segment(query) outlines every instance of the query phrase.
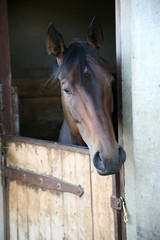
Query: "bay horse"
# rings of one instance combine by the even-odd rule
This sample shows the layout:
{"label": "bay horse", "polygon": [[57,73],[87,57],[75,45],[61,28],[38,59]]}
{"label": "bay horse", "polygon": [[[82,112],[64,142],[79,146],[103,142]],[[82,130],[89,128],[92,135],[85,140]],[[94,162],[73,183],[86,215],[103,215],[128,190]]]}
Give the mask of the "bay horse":
{"label": "bay horse", "polygon": [[63,37],[56,29],[53,24],[54,23],[49,24],[47,32],[47,45],[48,53],[56,57],[57,61],[58,67],[53,76],[60,81],[61,89],[62,104],[65,118],[60,134],[60,141],[64,143],[83,145],[87,145],[89,149],[91,159],[99,175],[109,175],[118,172],[125,160],[126,156],[124,149],[118,144],[116,140],[112,122],[113,103],[112,86],[113,77],[108,68],[104,59],[98,54],[98,50],[103,44],[103,31],[101,25],[95,16],[88,28],[87,35],[87,41],[73,40],[66,48]]}

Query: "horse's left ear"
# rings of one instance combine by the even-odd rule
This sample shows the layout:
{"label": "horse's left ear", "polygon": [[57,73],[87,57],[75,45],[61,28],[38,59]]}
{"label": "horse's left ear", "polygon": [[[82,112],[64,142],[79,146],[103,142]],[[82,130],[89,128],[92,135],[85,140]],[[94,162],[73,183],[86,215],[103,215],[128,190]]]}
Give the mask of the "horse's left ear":
{"label": "horse's left ear", "polygon": [[47,34],[47,38],[48,36],[47,42],[48,54],[55,56],[57,58],[58,64],[59,64],[63,55],[63,53],[66,47],[65,46],[64,42],[63,37],[55,28],[53,24],[54,23],[50,23],[48,27]]}
{"label": "horse's left ear", "polygon": [[91,23],[88,28],[87,35],[87,40],[92,47],[97,51],[100,47],[102,47],[104,39],[103,31],[101,25],[97,19],[98,18],[94,17]]}

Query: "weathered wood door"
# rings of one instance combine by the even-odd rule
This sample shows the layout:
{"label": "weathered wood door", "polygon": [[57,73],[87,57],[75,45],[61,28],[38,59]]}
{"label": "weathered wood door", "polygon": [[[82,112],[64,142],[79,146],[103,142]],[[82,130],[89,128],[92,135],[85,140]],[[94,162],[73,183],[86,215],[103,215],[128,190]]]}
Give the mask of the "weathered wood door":
{"label": "weathered wood door", "polygon": [[[91,163],[87,149],[76,147],[69,147],[50,142],[18,137],[7,137],[7,160],[6,175],[8,178],[8,204],[9,208],[8,217],[8,239],[21,239],[37,240],[41,239],[54,240],[77,240],[81,239],[90,240],[94,239],[99,240],[114,240],[114,226],[113,211],[110,205],[110,198],[112,194],[112,176],[100,177]],[[64,181],[77,185],[81,185],[84,189],[84,193],[81,197],[71,193],[52,190],[47,190],[47,188],[42,188],[29,184],[24,183],[27,177],[21,170],[28,172],[50,177],[55,177]],[[15,175],[7,174],[7,169],[18,170],[22,176],[22,180]]]}

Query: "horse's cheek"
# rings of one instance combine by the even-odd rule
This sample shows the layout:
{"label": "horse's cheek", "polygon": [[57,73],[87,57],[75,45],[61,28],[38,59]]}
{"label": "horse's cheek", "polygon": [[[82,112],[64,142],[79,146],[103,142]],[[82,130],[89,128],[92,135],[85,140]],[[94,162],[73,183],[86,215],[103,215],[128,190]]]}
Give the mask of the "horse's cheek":
{"label": "horse's cheek", "polygon": [[75,104],[74,97],[66,96],[64,94],[63,99],[63,106],[65,109],[65,111],[68,116],[66,117],[71,118],[73,119],[71,119],[72,121],[73,122],[77,122],[78,120],[78,116],[77,109],[78,111],[78,106],[79,105]]}

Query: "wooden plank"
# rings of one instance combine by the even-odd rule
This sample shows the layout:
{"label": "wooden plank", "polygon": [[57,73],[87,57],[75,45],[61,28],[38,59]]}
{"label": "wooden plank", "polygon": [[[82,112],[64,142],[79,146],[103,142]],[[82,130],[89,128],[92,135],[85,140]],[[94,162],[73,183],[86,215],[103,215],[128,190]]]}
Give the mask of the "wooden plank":
{"label": "wooden plank", "polygon": [[114,240],[114,224],[113,211],[110,205],[110,198],[112,194],[112,176],[101,176],[97,174],[96,170],[93,165],[91,165],[92,169],[92,176],[91,174],[92,182],[92,191],[93,211],[94,232],[94,239],[99,240]]}
{"label": "wooden plank", "polygon": [[[64,220],[63,205],[63,194],[58,192],[52,191],[50,191],[50,199],[51,203],[50,207],[51,219],[51,226],[52,240],[54,240],[63,239],[64,235],[64,223],[63,218]],[[61,154],[61,150],[59,149],[50,149],[50,151],[48,151],[48,155],[52,164],[52,176],[62,179],[62,167]]]}
{"label": "wooden plank", "polygon": [[[20,145],[27,144],[33,145],[40,146],[48,148],[57,149],[65,150],[73,152],[76,152],[84,154],[89,154],[89,151],[87,147],[74,145],[64,145],[60,143],[50,141],[35,139],[25,137],[15,136],[7,136],[7,145],[8,143],[7,152],[7,157],[11,160],[10,158],[14,157],[16,145],[18,150],[18,146]],[[22,154],[18,151],[20,153],[17,155]],[[12,152],[13,150],[13,154]]]}
{"label": "wooden plank", "polygon": [[28,207],[27,215],[28,227],[28,238],[30,239],[39,240],[39,234],[40,230],[39,221],[40,201],[40,191],[36,189],[30,188],[32,187],[27,187],[27,191]]}
{"label": "wooden plank", "polygon": [[18,204],[18,222],[17,235],[18,235],[17,239],[26,240],[28,240],[28,221],[27,217],[28,213],[28,202],[27,187],[25,185],[17,184],[17,197],[18,201],[17,206]]}
{"label": "wooden plank", "polygon": [[40,199],[39,204],[40,202],[39,219],[39,223],[40,235],[40,239],[47,239],[45,240],[51,239],[51,223],[50,206],[51,204],[49,195],[50,195],[46,190],[45,192],[40,189],[39,191],[40,193]]}
{"label": "wooden plank", "polygon": [[34,97],[38,98],[43,97],[43,98],[47,97],[60,96],[61,94],[60,89],[60,85],[58,82],[54,82],[52,79],[44,78],[16,78],[12,79],[12,85],[18,87],[18,94],[20,98],[34,98]]}
{"label": "wooden plank", "polygon": [[18,211],[17,203],[18,205],[17,198],[17,184],[14,180],[14,182],[10,182],[9,185],[9,226],[10,230],[9,228],[10,234],[10,240],[14,240],[18,239],[17,232],[18,226],[18,222],[17,209]]}
{"label": "wooden plank", "polygon": [[[76,196],[72,196],[69,194],[63,194],[63,202],[64,220],[64,238],[67,239],[78,239],[77,222],[77,217],[78,212],[76,206]],[[74,183],[76,182],[75,169],[74,153],[69,152],[65,151],[62,151],[62,162],[63,170],[62,168],[63,176],[63,180]]]}
{"label": "wooden plank", "polygon": [[40,174],[44,174],[51,175],[51,169],[49,163],[47,148],[39,146],[35,146],[31,144],[17,143],[18,144],[12,143],[10,143],[9,146],[7,153],[7,155],[8,165],[16,168],[17,167],[26,170],[35,172]]}
{"label": "wooden plank", "polygon": [[90,173],[91,175],[90,163],[90,159],[89,155],[83,155],[79,153],[74,153],[74,155],[76,166],[76,181],[81,183],[84,188],[84,196],[80,199],[76,198],[77,204],[78,217],[77,226],[79,239],[84,239],[86,240],[93,239],[93,228],[92,209],[92,201],[91,197],[92,195],[91,190]]}
{"label": "wooden plank", "polygon": [[63,180],[78,184],[84,185],[84,192],[83,196],[79,199],[69,194],[65,194],[63,199],[64,203],[64,237],[67,239],[92,239],[92,216],[91,203],[90,180],[90,172],[89,155],[83,155],[76,153],[70,153],[66,151],[62,151],[62,156],[63,176]]}

